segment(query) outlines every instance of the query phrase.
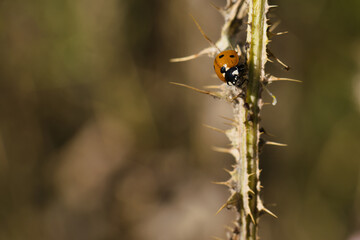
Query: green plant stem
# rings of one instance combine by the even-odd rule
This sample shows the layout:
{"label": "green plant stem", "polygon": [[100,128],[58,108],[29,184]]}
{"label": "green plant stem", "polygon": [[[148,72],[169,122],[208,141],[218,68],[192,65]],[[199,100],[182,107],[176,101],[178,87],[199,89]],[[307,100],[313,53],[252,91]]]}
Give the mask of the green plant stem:
{"label": "green plant stem", "polygon": [[267,58],[266,54],[267,36],[266,30],[267,30],[266,16],[267,8],[267,0],[252,0],[249,5],[248,20],[249,23],[247,40],[250,45],[248,52],[248,69],[249,71],[245,102],[248,107],[245,111],[246,121],[245,120],[246,142],[246,159],[247,164],[248,187],[250,188],[248,196],[243,196],[243,203],[248,197],[249,205],[248,205],[250,213],[242,217],[245,222],[239,222],[240,225],[247,225],[239,228],[246,230],[246,235],[239,239],[253,240],[257,240],[258,228],[259,214],[263,207],[260,197],[260,182],[259,178],[260,173],[259,166],[259,129],[262,85],[261,82],[265,74],[264,69]]}

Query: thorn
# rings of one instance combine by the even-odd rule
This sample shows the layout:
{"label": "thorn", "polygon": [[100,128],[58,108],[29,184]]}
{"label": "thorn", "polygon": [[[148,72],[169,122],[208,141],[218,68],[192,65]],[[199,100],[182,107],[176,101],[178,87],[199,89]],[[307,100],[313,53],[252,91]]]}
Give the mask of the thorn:
{"label": "thorn", "polygon": [[288,33],[288,31],[282,31],[284,32],[272,33],[276,36],[278,36],[283,35]]}
{"label": "thorn", "polygon": [[[268,31],[271,32],[272,32],[280,25],[281,21],[277,21],[269,27]],[[271,5],[274,7],[279,7],[276,5]],[[269,5],[269,10],[271,8]]]}
{"label": "thorn", "polygon": [[228,203],[226,202],[225,204],[221,206],[219,210],[217,211],[215,215],[216,215],[222,210],[226,207],[227,207]]}
{"label": "thorn", "polygon": [[268,6],[269,10],[271,8],[277,8],[279,6],[277,5],[270,5]]}
{"label": "thorn", "polygon": [[239,58],[241,57],[242,53],[239,45],[237,43],[236,47]]}
{"label": "thorn", "polygon": [[271,76],[266,80],[270,83],[277,81],[285,81],[296,82],[303,83],[301,82],[303,81],[289,78],[281,78],[273,76]]}
{"label": "thorn", "polygon": [[264,134],[265,135],[273,137],[276,137],[276,135],[270,133],[263,128],[261,128],[260,131],[260,135]]}
{"label": "thorn", "polygon": [[206,40],[209,42],[212,47],[216,48],[219,52],[220,53],[221,51],[216,45],[205,33],[202,29],[201,27],[194,17],[190,14],[191,17],[196,25],[198,29]]}
{"label": "thorn", "polygon": [[268,33],[269,37],[268,43],[272,42],[271,41],[270,38],[283,35],[288,33],[288,31],[274,33],[269,31]]}
{"label": "thorn", "polygon": [[233,148],[225,148],[217,147],[213,146],[212,149],[214,151],[222,153],[227,153],[233,155],[233,151],[232,153]]}
{"label": "thorn", "polygon": [[231,177],[233,175],[233,171],[229,170],[225,168],[223,168]]}
{"label": "thorn", "polygon": [[202,90],[188,85],[180,83],[173,82],[169,82],[172,84],[184,87],[190,89],[197,91],[197,92],[205,94],[210,95],[216,98],[220,98],[221,97],[217,94],[213,92]]}
{"label": "thorn", "polygon": [[265,207],[260,210],[263,211],[276,218],[278,218],[276,215],[266,208]]}
{"label": "thorn", "polygon": [[256,224],[252,214],[250,211],[248,214],[250,217],[254,225],[255,224]]}
{"label": "thorn", "polygon": [[289,69],[290,71],[290,67],[284,63],[279,59],[276,57],[275,56],[270,50],[267,50],[267,52],[269,56],[270,57],[274,58],[278,63],[284,67],[284,69],[288,71]]}
{"label": "thorn", "polygon": [[267,92],[273,99],[272,104],[274,107],[277,103],[277,100],[274,94],[272,94],[268,88],[261,82],[261,83],[263,87]]}
{"label": "thorn", "polygon": [[234,127],[237,127],[236,123],[228,123],[224,122],[223,124]]}
{"label": "thorn", "polygon": [[213,146],[212,149],[212,150],[223,153],[227,153],[231,154],[231,148],[229,149],[230,148],[225,148]]}
{"label": "thorn", "polygon": [[211,182],[211,183],[219,185],[223,185],[229,187],[232,185],[230,183],[226,181],[227,182]]}
{"label": "thorn", "polygon": [[229,231],[233,231],[233,228],[229,226],[226,225],[225,228],[226,229]]}
{"label": "thorn", "polygon": [[209,47],[207,48],[206,48],[202,50],[198,53],[188,56],[185,57],[175,58],[170,59],[170,62],[182,62],[191,60],[199,57],[206,54],[210,54],[214,55],[214,49],[213,47]]}
{"label": "thorn", "polygon": [[230,8],[233,4],[231,0],[227,0],[227,2],[225,8]]}
{"label": "thorn", "polygon": [[221,85],[207,85],[205,86],[204,87],[204,88],[213,89],[220,89],[221,87]]}
{"label": "thorn", "polygon": [[221,8],[217,6],[212,2],[210,2],[210,5],[215,9],[222,15],[225,16],[225,11]]}
{"label": "thorn", "polygon": [[255,192],[251,189],[247,190],[252,194],[255,195]]}
{"label": "thorn", "polygon": [[226,134],[226,131],[218,128],[214,127],[204,124],[202,125],[205,127],[211,129],[218,132]]}
{"label": "thorn", "polygon": [[239,123],[234,119],[233,119],[223,116],[220,115],[220,117],[226,120],[230,121],[234,123]]}
{"label": "thorn", "polygon": [[215,240],[222,240],[224,239],[214,236],[210,237]]}
{"label": "thorn", "polygon": [[287,146],[287,144],[279,143],[270,141],[266,141],[265,144],[269,145],[280,146]]}
{"label": "thorn", "polygon": [[230,205],[234,205],[234,203],[236,203],[239,201],[239,197],[238,193],[233,193],[228,199],[224,205],[222,205],[215,215],[217,215],[221,210]]}

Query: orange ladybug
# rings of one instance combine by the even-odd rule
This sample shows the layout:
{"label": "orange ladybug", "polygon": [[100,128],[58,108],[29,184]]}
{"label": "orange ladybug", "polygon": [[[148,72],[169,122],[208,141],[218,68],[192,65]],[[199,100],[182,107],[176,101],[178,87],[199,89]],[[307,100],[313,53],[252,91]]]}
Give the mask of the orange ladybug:
{"label": "orange ladybug", "polygon": [[214,61],[214,69],[219,79],[225,82],[229,85],[232,85],[240,87],[244,82],[245,81],[243,77],[245,71],[245,67],[243,64],[239,64],[239,58],[237,52],[234,50],[227,50],[220,52],[216,57]]}

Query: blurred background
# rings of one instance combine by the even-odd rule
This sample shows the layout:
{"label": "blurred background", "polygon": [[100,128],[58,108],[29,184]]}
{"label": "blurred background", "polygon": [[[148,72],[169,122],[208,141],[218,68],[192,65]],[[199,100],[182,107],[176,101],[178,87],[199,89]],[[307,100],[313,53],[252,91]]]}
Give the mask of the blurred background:
{"label": "blurred background", "polygon": [[[223,135],[205,128],[203,123],[224,129],[229,127],[221,116],[232,117],[229,105],[192,91],[169,84],[170,81],[185,83],[197,87],[221,83],[212,75],[212,58],[204,57],[185,63],[169,63],[169,58],[190,55],[208,46],[187,13],[193,14],[212,40],[218,39],[223,19],[210,5],[208,0],[191,1],[133,0],[1,0],[0,8],[0,239],[9,240],[69,239],[84,240],[140,239],[162,240],[209,239],[213,236],[225,238],[226,225],[230,226],[235,214],[226,210],[215,216],[215,213],[228,197],[227,188],[210,183],[225,180],[229,177],[222,168],[229,168],[233,162],[232,157],[211,151],[211,146],[227,146],[228,142]],[[274,38],[270,46],[273,53],[292,68],[288,73],[276,64],[267,64],[267,71],[277,76],[301,79],[303,83],[275,83],[269,87],[278,98],[278,105],[263,107],[262,124],[274,136],[267,139],[289,144],[286,148],[266,146],[261,156],[263,198],[269,209],[278,215],[279,219],[263,216],[260,223],[260,239],[302,239],[353,240],[360,238],[360,0],[350,0],[345,3],[333,0],[276,0],[269,2],[281,6],[270,13],[273,19],[282,21],[277,31],[290,31],[287,35]],[[213,0],[216,5],[224,5],[226,0]]]}

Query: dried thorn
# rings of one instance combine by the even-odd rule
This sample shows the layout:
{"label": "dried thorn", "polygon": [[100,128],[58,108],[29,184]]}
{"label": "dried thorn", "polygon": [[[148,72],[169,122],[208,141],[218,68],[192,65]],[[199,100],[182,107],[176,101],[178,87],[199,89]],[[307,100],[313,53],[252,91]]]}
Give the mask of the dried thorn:
{"label": "dried thorn", "polygon": [[265,135],[273,137],[277,137],[273,134],[269,133],[262,127],[262,129],[261,127],[259,131],[261,136],[263,133]]}
{"label": "dried thorn", "polygon": [[232,185],[230,183],[226,181],[227,182],[211,182],[211,183],[219,185],[223,185],[228,187]]}
{"label": "dried thorn", "polygon": [[264,189],[263,188],[265,187],[261,185],[260,184],[260,188]]}
{"label": "dried thorn", "polygon": [[239,200],[239,198],[238,193],[235,193],[231,195],[228,199],[224,205],[222,205],[215,215],[217,215],[220,211],[226,207],[228,207],[230,205],[234,205],[235,202],[236,204]]}
{"label": "dried thorn", "polygon": [[216,45],[205,33],[202,29],[201,27],[194,17],[190,14],[190,15],[192,18],[198,29],[206,40],[209,42],[211,46],[217,49],[220,54],[221,51]]}
{"label": "dried thorn", "polygon": [[291,68],[280,60],[281,59],[276,58],[276,60],[279,64],[283,66],[285,70],[289,71],[290,69]]}
{"label": "dried thorn", "polygon": [[224,239],[214,236],[210,237],[215,240],[222,240]]}
{"label": "dried thorn", "polygon": [[277,8],[279,6],[277,5],[270,5],[268,6],[269,10],[271,8]]}
{"label": "dried thorn", "polygon": [[279,143],[270,141],[266,141],[265,144],[269,145],[280,146],[287,146],[287,144]]}
{"label": "dried thorn", "polygon": [[278,36],[283,35],[288,33],[288,31],[282,31],[284,32],[272,33],[276,36]]}
{"label": "dried thorn", "polygon": [[269,56],[270,57],[274,58],[278,63],[284,67],[284,69],[288,71],[289,69],[290,71],[290,67],[284,63],[279,59],[269,50],[267,50],[267,52]]}
{"label": "dried thorn", "polygon": [[271,59],[267,58],[267,61],[273,63],[273,61]]}
{"label": "dried thorn", "polygon": [[226,131],[218,128],[214,127],[204,124],[203,125],[203,126],[218,132],[226,134]]}
{"label": "dried thorn", "polygon": [[205,86],[204,87],[204,88],[213,89],[220,89],[221,87],[221,85],[207,85]]}
{"label": "dried thorn", "polygon": [[227,153],[233,155],[233,148],[227,148],[217,147],[213,146],[212,149],[214,151],[222,153]]}
{"label": "dried thorn", "polygon": [[233,228],[227,225],[225,225],[225,229],[227,229],[229,231],[233,231]]}
{"label": "dried thorn", "polygon": [[229,170],[225,168],[223,168],[231,177],[233,175],[233,171]]}
{"label": "dried thorn", "polygon": [[256,224],[253,216],[251,212],[248,213],[248,214],[250,217],[254,225],[255,224]]}
{"label": "dried thorn", "polygon": [[239,45],[237,43],[236,47],[239,58],[240,57],[242,56],[242,53]]}
{"label": "dried thorn", "polygon": [[224,122],[223,124],[234,127],[237,127],[237,124],[235,123],[228,123]]}
{"label": "dried thorn", "polygon": [[213,47],[209,47],[207,48],[206,48],[200,51],[199,53],[184,57],[176,58],[174,58],[170,59],[170,62],[182,62],[191,60],[199,57],[206,54],[210,54],[214,55],[214,49]]}
{"label": "dried thorn", "polygon": [[212,2],[210,2],[210,5],[215,9],[223,16],[225,16],[225,11],[221,8],[217,6]]}
{"label": "dried thorn", "polygon": [[255,195],[255,192],[251,189],[247,190],[252,194]]}
{"label": "dried thorn", "polygon": [[229,8],[231,6],[232,2],[231,0],[226,0],[227,2],[225,8]]}
{"label": "dried thorn", "polygon": [[220,96],[214,92],[207,91],[196,88],[185,84],[173,82],[169,82],[172,84],[188,88],[189,89],[197,91],[197,92],[213,96],[213,97],[220,98]]}
{"label": "dried thorn", "polygon": [[235,5],[237,2],[241,2],[241,1],[227,0],[227,2],[225,8],[226,9],[228,9]]}
{"label": "dried thorn", "polygon": [[281,78],[273,76],[271,76],[266,80],[270,83],[277,81],[285,81],[296,82],[303,83],[301,82],[303,81],[289,78]]}
{"label": "dried thorn", "polygon": [[219,210],[217,211],[215,215],[216,215],[226,207],[228,206],[228,205],[227,201],[225,204],[221,206]]}
{"label": "dried thorn", "polygon": [[[277,21],[269,27],[268,31],[271,32],[272,32],[280,25],[281,21]],[[271,5],[275,7],[276,6],[277,8],[277,5]],[[269,5],[269,10],[271,8]]]}
{"label": "dried thorn", "polygon": [[239,123],[234,119],[233,119],[223,116],[220,115],[220,117],[226,120],[228,120],[234,123]]}
{"label": "dried thorn", "polygon": [[265,207],[260,210],[263,211],[276,218],[278,218],[276,215],[266,208]]}
{"label": "dried thorn", "polygon": [[277,136],[271,133],[266,132],[265,135],[272,137],[276,137]]}
{"label": "dried thorn", "polygon": [[261,82],[261,83],[263,87],[266,91],[273,99],[272,105],[275,106],[277,104],[277,100],[274,94],[272,94],[268,88]]}
{"label": "dried thorn", "polygon": [[[283,31],[285,32],[279,32],[275,33],[271,32],[268,32],[269,36],[269,38],[275,37],[276,36],[280,36],[288,33],[288,31]],[[271,40],[268,40],[268,42],[271,42]]]}
{"label": "dried thorn", "polygon": [[194,54],[189,56],[177,58],[172,58],[171,57],[170,62],[183,62],[191,60],[197,58],[202,55],[204,54],[199,53],[198,54]]}
{"label": "dried thorn", "polygon": [[239,223],[236,221],[231,222],[234,224],[237,229],[239,227]]}

